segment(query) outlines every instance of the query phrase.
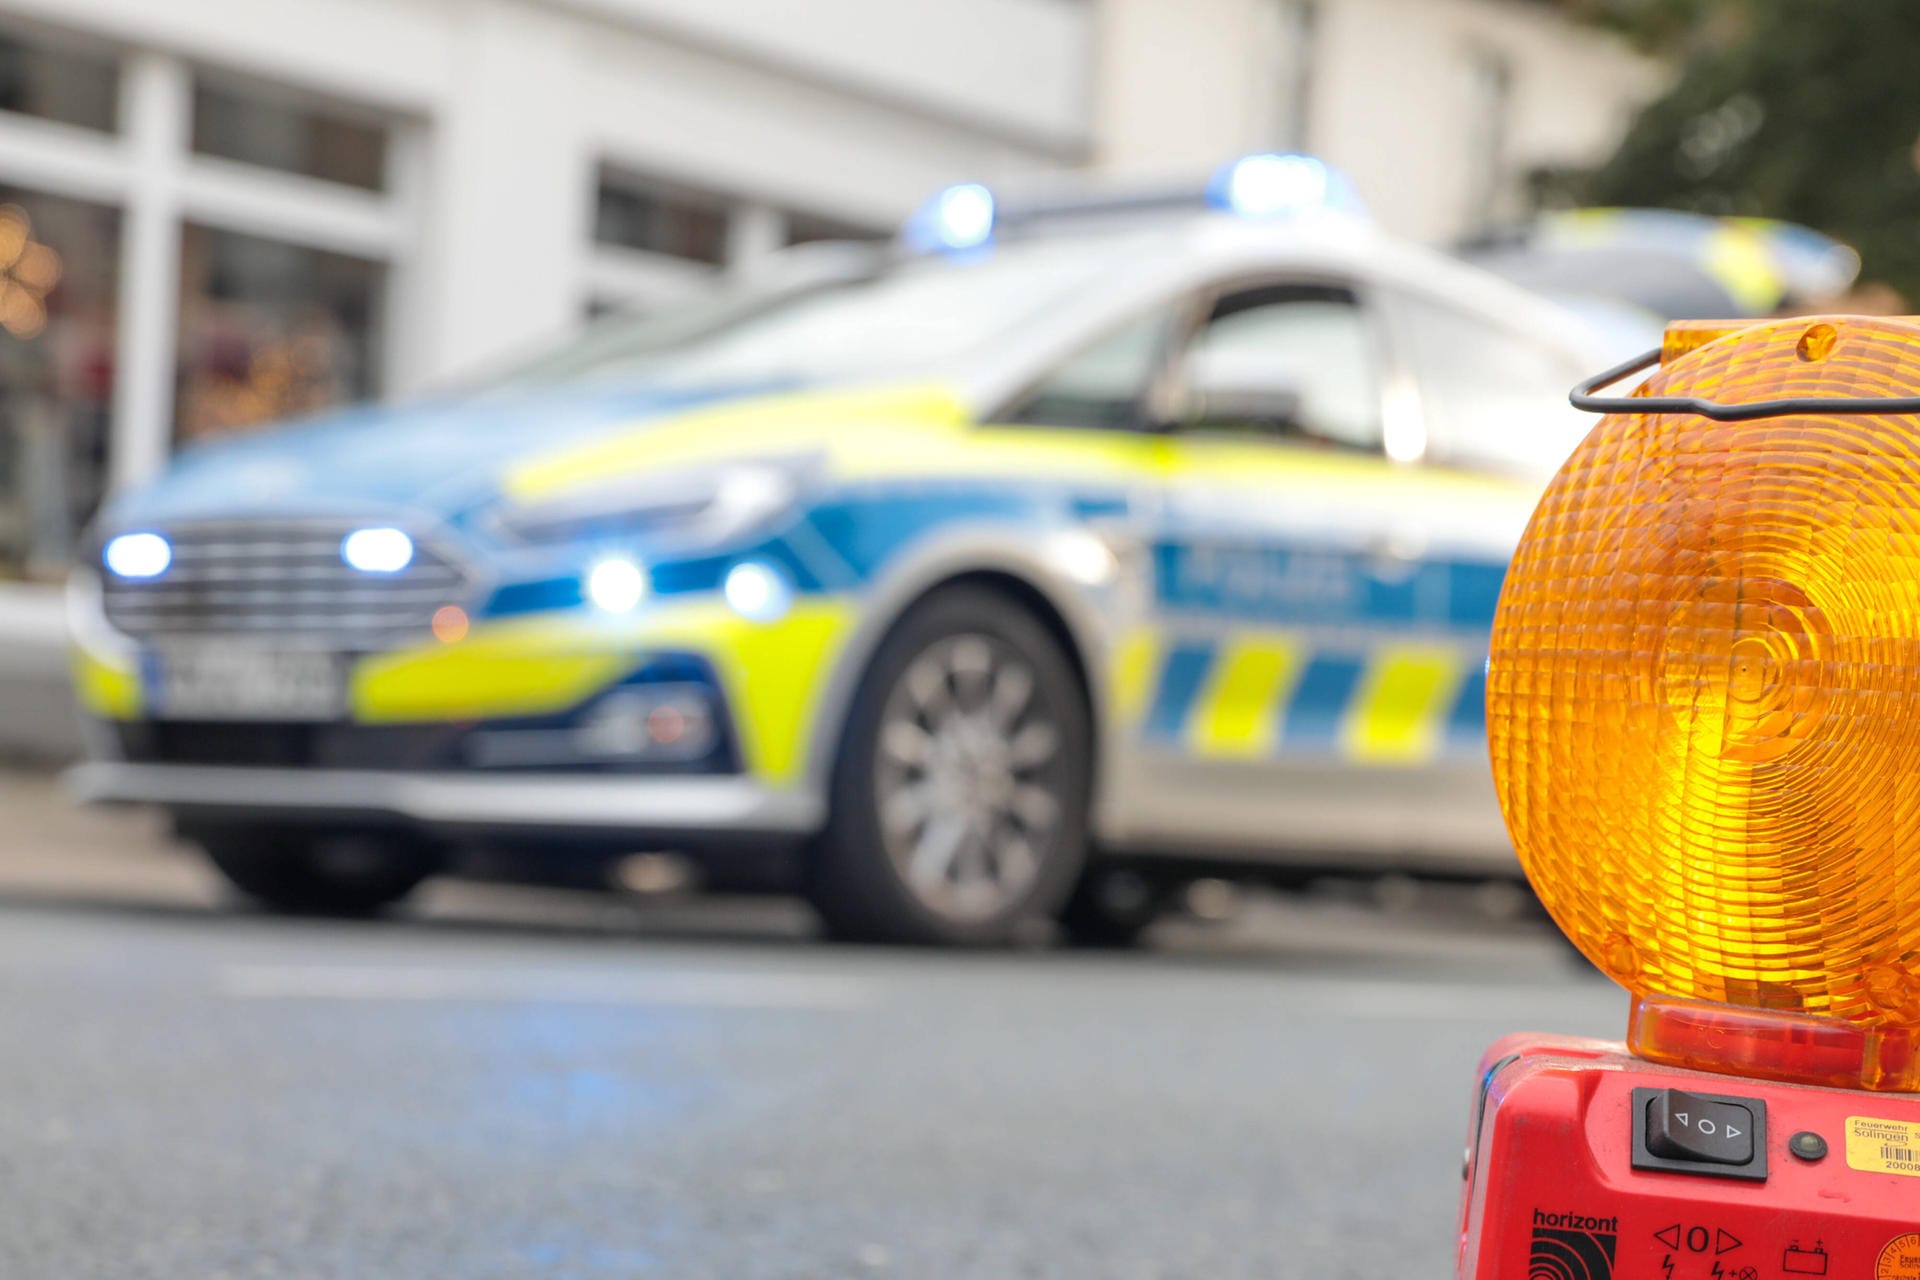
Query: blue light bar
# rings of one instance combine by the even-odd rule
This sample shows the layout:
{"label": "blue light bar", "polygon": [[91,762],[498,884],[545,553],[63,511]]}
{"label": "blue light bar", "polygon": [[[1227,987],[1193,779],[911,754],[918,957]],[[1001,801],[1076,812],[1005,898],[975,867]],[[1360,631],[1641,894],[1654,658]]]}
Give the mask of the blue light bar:
{"label": "blue light bar", "polygon": [[1248,218],[1332,213],[1364,216],[1365,209],[1345,176],[1315,157],[1294,153],[1260,153],[1239,158],[1216,172],[1206,191],[1207,202],[1214,207]]}
{"label": "blue light bar", "polygon": [[1204,186],[1064,191],[1008,202],[977,182],[945,187],[911,216],[901,229],[900,244],[911,253],[967,254],[987,249],[998,243],[1054,228],[1081,231],[1094,219],[1152,218],[1216,209],[1244,219],[1307,219],[1325,216],[1365,221],[1368,213],[1349,179],[1336,168],[1313,156],[1295,153],[1259,153],[1238,158],[1216,172]]}
{"label": "blue light bar", "polygon": [[961,252],[983,247],[991,241],[996,219],[996,201],[992,192],[980,183],[964,183],[945,188],[910,218],[903,231],[903,237],[912,248],[921,251]]}

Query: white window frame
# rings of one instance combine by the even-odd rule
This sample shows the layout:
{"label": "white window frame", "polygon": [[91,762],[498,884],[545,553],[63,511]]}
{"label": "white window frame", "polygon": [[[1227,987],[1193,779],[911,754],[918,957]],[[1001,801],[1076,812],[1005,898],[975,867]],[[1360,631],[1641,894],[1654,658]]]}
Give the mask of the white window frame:
{"label": "white window frame", "polygon": [[1296,151],[1309,151],[1313,124],[1313,104],[1322,20],[1319,0],[1268,0],[1273,49],[1263,73],[1272,79],[1270,116],[1261,145]]}
{"label": "white window frame", "polygon": [[709,265],[651,251],[594,243],[585,260],[581,291],[581,308],[597,303],[638,310],[651,310],[695,295],[719,276],[719,270]]}
{"label": "white window frame", "polygon": [[[661,178],[662,187],[685,189],[720,206],[726,222],[722,252],[723,262],[719,266],[666,253],[599,242],[592,224],[585,229],[588,245],[580,282],[581,307],[604,304],[648,310],[671,304],[700,291],[725,272],[738,271],[783,246],[786,232],[786,216],[771,204],[734,198],[674,179]],[[588,209],[597,209],[599,190],[609,173],[646,185],[632,168],[609,156],[591,167],[595,188],[588,201]]]}
{"label": "white window frame", "polygon": [[[120,57],[119,132],[111,134],[0,111],[0,183],[111,206],[122,216],[115,372],[108,453],[110,491],[141,483],[165,466],[172,442],[180,299],[180,261],[186,222],[369,259],[389,268],[383,307],[404,307],[399,268],[414,237],[420,201],[403,181],[380,193],[193,153],[191,135],[195,66],[185,59],[151,50],[133,50]],[[391,156],[418,142],[419,124],[383,117],[389,133],[389,177],[402,169]],[[388,346],[401,325],[381,325]],[[391,350],[382,352],[384,367],[393,366]]]}
{"label": "white window frame", "polygon": [[[645,187],[649,182],[708,201],[721,211],[726,221],[721,264],[715,265],[670,254],[599,242],[591,217],[582,232],[587,245],[580,269],[578,303],[582,314],[600,304],[645,311],[669,306],[704,289],[723,275],[738,274],[786,248],[793,218],[803,212],[771,200],[731,194],[652,163],[608,152],[598,155],[589,167],[595,187],[585,204],[589,210],[597,208],[599,184],[609,181]],[[837,213],[822,213],[859,227],[865,220]]]}

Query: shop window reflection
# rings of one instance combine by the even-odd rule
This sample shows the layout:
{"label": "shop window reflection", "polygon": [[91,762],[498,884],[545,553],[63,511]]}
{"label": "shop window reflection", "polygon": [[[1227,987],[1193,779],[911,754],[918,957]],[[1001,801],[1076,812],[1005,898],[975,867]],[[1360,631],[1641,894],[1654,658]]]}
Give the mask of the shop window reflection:
{"label": "shop window reflection", "polygon": [[113,383],[116,288],[120,236],[118,211],[89,203],[0,187],[0,577],[58,578],[70,563],[82,529],[97,509],[105,488],[109,417]]}
{"label": "shop window reflection", "polygon": [[179,400],[176,412],[175,443],[183,445],[370,397],[379,390],[380,315],[385,273],[382,265],[358,258],[190,224],[183,238]]}

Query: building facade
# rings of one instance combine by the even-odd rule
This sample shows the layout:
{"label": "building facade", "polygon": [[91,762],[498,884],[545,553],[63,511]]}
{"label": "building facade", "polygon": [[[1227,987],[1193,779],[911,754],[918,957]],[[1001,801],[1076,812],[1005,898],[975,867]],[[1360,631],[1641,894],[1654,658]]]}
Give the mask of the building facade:
{"label": "building facade", "polygon": [[1079,164],[1089,152],[1087,13],[1061,0],[812,0],[804,6],[771,0],[372,0],[7,0],[0,4],[0,203],[13,211],[0,230],[33,246],[0,354],[0,574],[57,577],[102,490],[150,475],[178,445],[344,399],[417,391],[563,333],[594,309],[664,304],[714,270],[801,237],[885,233],[905,208],[956,173],[992,176]]}
{"label": "building facade", "polygon": [[1096,79],[1093,162],[1102,170],[1146,176],[1190,173],[1226,154],[1272,146],[1314,151],[1345,169],[1380,223],[1399,234],[1426,241],[1450,240],[1525,213],[1526,177],[1536,170],[1595,164],[1608,157],[1638,106],[1664,87],[1669,72],[1607,37],[1570,22],[1555,4],[1509,0],[1104,0],[1094,44]]}
{"label": "building facade", "polygon": [[1512,207],[1518,174],[1534,162],[1578,162],[1603,152],[1656,74],[1606,41],[1514,0],[243,0],[0,0],[0,637],[48,636],[59,581],[104,493],[155,473],[177,447],[345,400],[419,392],[555,339],[600,310],[663,307],[716,272],[797,240],[883,235],[939,185],[1087,168],[1197,179],[1227,155],[1276,145],[1314,148],[1349,169],[1390,229],[1433,238]]}

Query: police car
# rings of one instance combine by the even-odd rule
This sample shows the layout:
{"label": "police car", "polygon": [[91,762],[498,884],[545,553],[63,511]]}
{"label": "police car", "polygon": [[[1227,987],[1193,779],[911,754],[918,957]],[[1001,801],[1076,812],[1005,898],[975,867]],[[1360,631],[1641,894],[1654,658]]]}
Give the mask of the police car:
{"label": "police car", "polygon": [[159,481],[117,499],[101,518],[95,567],[74,578],[75,674],[94,745],[70,781],[84,799],[160,805],[240,889],[288,910],[373,910],[479,846],[797,860],[807,895],[840,935],[921,942],[988,943],[1047,915],[1088,936],[1124,936],[1160,903],[1142,869],[1299,876],[1326,869],[1508,876],[1516,869],[1485,774],[1482,710],[1487,635],[1505,565],[1543,482],[1585,428],[1566,405],[1567,387],[1622,353],[1568,313],[1477,270],[1369,230],[1342,176],[1306,155],[1256,155],[1221,170],[1204,193],[1010,202],[973,183],[942,191],[887,248],[803,247],[771,271],[662,317],[616,322],[476,393],[358,410],[183,453]]}

